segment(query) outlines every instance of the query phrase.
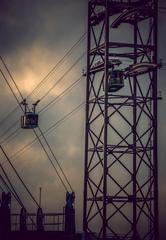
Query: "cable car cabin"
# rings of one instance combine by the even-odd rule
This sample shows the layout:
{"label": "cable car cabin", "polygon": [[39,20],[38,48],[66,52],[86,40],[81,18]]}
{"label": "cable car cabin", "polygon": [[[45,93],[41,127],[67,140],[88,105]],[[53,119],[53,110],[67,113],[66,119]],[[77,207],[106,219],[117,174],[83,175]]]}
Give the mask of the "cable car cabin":
{"label": "cable car cabin", "polygon": [[124,83],[123,72],[122,70],[112,70],[109,74],[108,90],[108,92],[115,92],[119,90],[124,87]]}
{"label": "cable car cabin", "polygon": [[22,116],[21,117],[21,128],[26,129],[33,129],[37,127],[38,127],[38,114],[36,114],[32,112],[28,112],[26,113]]}

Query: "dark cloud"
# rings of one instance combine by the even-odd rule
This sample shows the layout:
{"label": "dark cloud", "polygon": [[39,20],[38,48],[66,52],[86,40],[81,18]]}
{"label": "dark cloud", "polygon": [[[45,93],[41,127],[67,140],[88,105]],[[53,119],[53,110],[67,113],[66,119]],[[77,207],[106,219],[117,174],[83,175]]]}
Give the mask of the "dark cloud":
{"label": "dark cloud", "polygon": [[59,41],[64,42],[66,41],[62,40],[68,38],[68,40],[73,39],[73,34],[75,35],[79,32],[83,32],[84,28],[80,30],[80,26],[84,27],[86,12],[86,5],[84,1],[72,1],[64,0],[59,2],[54,0],[42,1],[38,0],[34,1],[30,0],[30,1],[25,0],[23,1],[15,0],[11,1],[1,0],[0,3],[0,29],[1,33],[0,44],[0,48],[1,54],[7,52],[14,52],[18,50],[27,48],[32,45],[35,41],[42,42],[47,46],[51,47],[56,45]]}
{"label": "dark cloud", "polygon": [[[87,4],[88,0],[4,0],[0,0],[0,52],[5,58],[9,67],[16,78],[17,82],[25,94],[32,89],[27,85],[32,81],[36,84],[62,56],[86,30]],[[47,137],[57,156],[60,160],[75,187],[77,196],[76,200],[77,218],[79,222],[78,227],[81,228],[82,201],[83,179],[84,123],[84,109],[79,114]],[[56,176],[48,164],[48,161],[41,150],[40,145],[36,144],[13,161],[15,165],[26,180],[27,183],[31,188],[37,199],[38,195],[38,188],[42,185],[44,194],[43,201],[44,209],[54,209],[64,203],[65,195],[60,184]],[[166,179],[165,174],[166,165],[165,160],[166,153],[165,144],[166,129],[165,124],[166,115],[165,110],[166,100],[166,92],[165,71],[163,68],[159,75],[159,87],[163,95],[163,99],[159,104],[159,160],[160,220],[161,236],[165,229],[165,220],[166,214],[164,210],[166,201],[165,184]],[[60,104],[51,108],[47,113],[42,115],[40,120],[42,129],[46,129],[55,121],[79,104],[77,103],[83,100],[85,95],[85,85],[82,84],[78,89],[77,93],[72,94]],[[1,78],[0,88],[3,89],[0,96],[1,120],[16,104],[12,96],[7,89],[3,79]],[[6,146],[7,152],[11,155],[32,139],[33,135],[22,130],[20,135],[18,136]],[[166,63],[165,44],[166,37],[165,32],[165,15],[160,15],[159,36],[159,59],[161,56]],[[0,128],[1,133],[16,120],[19,119],[21,112],[16,110],[15,114]],[[82,74],[80,65],[70,77],[65,78],[69,83]],[[17,181],[17,189],[22,193],[22,197],[28,205],[28,203],[23,190]],[[68,62],[58,71],[57,75],[63,74],[64,70],[68,67]],[[85,48],[85,44],[78,50],[76,51],[76,55],[80,55],[80,52]],[[58,76],[53,76],[51,81],[54,83]],[[46,102],[57,94],[54,92],[50,97]],[[70,65],[74,58],[71,57],[69,60]],[[82,69],[85,65],[85,61],[82,61]],[[49,85],[44,85],[45,90]],[[118,37],[122,35],[122,32],[119,33]],[[39,96],[43,95],[41,90]],[[57,191],[60,198],[57,198]],[[63,90],[63,85],[59,88]],[[164,236],[160,239],[165,240]],[[23,88],[27,88],[25,92]],[[51,196],[48,200],[47,196]],[[39,108],[42,107],[43,102]]]}

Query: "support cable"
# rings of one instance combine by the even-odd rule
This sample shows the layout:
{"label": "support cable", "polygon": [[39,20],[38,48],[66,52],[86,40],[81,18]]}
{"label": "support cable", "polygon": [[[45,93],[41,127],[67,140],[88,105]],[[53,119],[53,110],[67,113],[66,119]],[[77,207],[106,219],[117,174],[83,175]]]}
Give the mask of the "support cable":
{"label": "support cable", "polygon": [[[37,205],[39,207],[38,203],[37,202],[30,191],[29,190],[22,180],[18,174],[16,170],[8,158],[1,145],[0,146],[1,150],[2,150],[6,157],[8,161],[12,167],[16,174],[17,175],[24,186],[29,193],[31,197]],[[16,95],[8,82],[7,78],[6,77],[0,68],[0,71],[6,82],[13,94],[18,104],[21,108],[22,111],[24,112],[24,111]],[[40,141],[38,136],[36,132],[35,133],[35,129],[34,132],[42,147],[44,151],[45,151],[43,147],[43,145],[41,141]],[[12,77],[12,79],[14,82],[16,86],[16,84],[14,80]],[[23,99],[23,97],[21,94],[21,98]],[[6,68],[6,65],[5,66]]]}
{"label": "support cable", "polygon": [[[19,121],[18,120],[16,121],[8,128],[7,129],[0,137],[0,139],[2,139],[2,142],[1,140],[1,144],[7,140],[5,139],[8,139],[10,135],[8,136],[6,136],[6,138],[3,139],[1,138],[5,137],[5,135],[7,135],[8,132],[13,128],[14,128]],[[21,128],[17,128],[17,132],[19,129]]]}
{"label": "support cable", "polygon": [[59,82],[63,80],[66,75],[77,65],[80,60],[84,57],[86,53],[84,52],[74,63],[62,76],[62,78],[61,76],[55,84],[53,84],[53,85],[40,99],[41,102],[45,97],[47,97],[48,94],[56,87]]}
{"label": "support cable", "polygon": [[2,171],[10,186],[10,188],[8,185],[5,181],[1,175],[0,176],[0,177],[3,182],[4,184],[5,182],[5,186],[10,190],[11,194],[13,194],[13,195],[17,201],[20,205],[22,208],[24,206],[14,187],[11,182],[7,174],[2,165],[1,163],[0,166],[0,167]]}
{"label": "support cable", "polygon": [[[66,89],[58,96],[49,103],[43,108],[41,110],[39,113],[46,109],[57,100],[64,95],[74,87],[75,87],[76,84],[81,80],[82,76],[72,84]],[[43,97],[42,99],[46,97],[51,90],[68,74],[71,70],[80,60],[81,59],[82,59],[85,54],[85,52],[72,66],[59,80],[55,83]],[[13,78],[2,57],[0,55],[1,60],[3,63],[9,75],[14,83],[14,84],[18,91],[22,99],[23,99],[23,97],[18,87]],[[14,95],[18,103],[18,99],[15,94],[13,90],[12,92]],[[9,128],[8,129],[5,133],[7,133],[14,125],[13,123],[12,126]],[[7,80],[4,74],[2,73],[6,81],[7,81]],[[22,111],[23,111],[22,107],[19,102],[19,106],[21,106]],[[14,133],[10,135],[12,136],[16,133],[14,131]],[[8,85],[9,87],[9,84]],[[11,90],[11,87],[10,88]],[[35,134],[36,136],[36,133]]]}
{"label": "support cable", "polygon": [[[62,124],[65,122],[63,121],[65,121],[71,117],[76,113],[83,107],[85,106],[85,102],[82,103],[75,108],[70,112],[67,114],[62,118],[58,121],[52,125],[46,130],[42,133],[45,135],[47,135]],[[16,152],[16,153],[11,156],[9,157],[13,159],[14,159],[22,154],[22,152],[26,150],[28,147],[33,145],[37,140],[37,138],[34,138],[31,142],[27,144],[22,148]],[[41,136],[42,135],[38,136],[41,137]],[[3,164],[5,163],[4,161]]]}
{"label": "support cable", "polygon": [[[0,178],[3,183],[8,191],[11,193],[20,206],[26,209],[22,201],[16,191],[9,178],[6,172],[1,164],[0,165],[0,169],[1,167],[2,171],[4,174],[6,178],[9,183],[9,185],[7,183],[3,177],[4,176],[0,175]],[[29,216],[29,218],[31,221],[33,225],[37,225],[36,224],[31,216]],[[9,186],[10,185],[10,188]]]}
{"label": "support cable", "polygon": [[65,190],[68,191],[68,190],[64,182],[56,168],[53,162],[45,148],[42,142],[41,141],[41,140],[37,134],[35,133],[36,134],[36,138],[34,139],[38,140],[42,147],[42,148],[46,155],[51,164],[54,169],[62,184]]}
{"label": "support cable", "polygon": [[41,86],[45,80],[49,77],[50,77],[51,73],[52,75],[56,69],[64,62],[65,58],[67,58],[71,53],[76,46],[79,45],[80,42],[85,38],[86,34],[86,31],[79,39],[69,50],[61,59],[51,70],[40,82],[27,97],[27,98],[31,96],[36,90],[38,87],[39,89],[40,84]]}
{"label": "support cable", "polygon": [[[4,176],[0,175],[0,178],[3,183],[8,190],[13,196],[20,206],[26,209],[23,203],[15,189],[8,176],[5,170],[2,165],[1,163],[0,166],[0,167],[9,184],[9,185],[7,183],[3,177]],[[30,219],[33,225],[37,225],[36,224],[31,216],[29,216]],[[10,185],[10,188],[9,186]]]}
{"label": "support cable", "polygon": [[[64,183],[64,182],[60,176],[60,175],[57,170],[50,157],[48,159],[50,160],[51,164],[56,172],[65,189],[66,191],[67,189],[67,188]],[[19,107],[20,105],[22,111],[24,112],[24,111],[21,105],[18,100],[17,96],[16,95],[9,84],[7,79],[3,73],[2,71],[2,74],[4,78],[11,90],[15,98],[19,104]],[[33,130],[33,131],[36,136],[36,137],[40,144],[46,154],[47,158],[49,156],[45,148],[44,147],[44,146],[39,137],[34,129]],[[20,94],[20,91],[13,77],[11,78],[14,83],[14,84],[17,88],[17,89]],[[37,201],[34,198],[31,193],[30,194],[33,199],[37,204],[38,205]],[[6,69],[10,74],[8,75],[12,76],[8,68]],[[22,100],[24,99],[21,93],[20,97],[21,95]],[[7,67],[5,63],[4,67],[5,65],[5,69]],[[2,146],[0,146],[1,150],[2,148]],[[51,148],[50,146],[49,144],[49,148]],[[11,161],[10,164],[12,164]],[[48,145],[48,140],[47,143]],[[40,130],[41,132],[41,129]],[[57,162],[57,159],[56,160]]]}
{"label": "support cable", "polygon": [[[82,79],[82,74],[79,78],[61,93],[57,96],[41,109],[38,113],[42,113],[41,114],[47,109],[51,106],[50,105],[57,103],[58,101],[72,90]],[[14,134],[20,130],[19,126],[16,130],[15,130],[8,136],[1,141],[0,144],[4,144],[5,142],[5,146],[7,142],[11,141],[12,137],[15,135],[15,138],[19,133],[17,135]],[[7,132],[11,130],[19,121],[18,119],[17,121],[13,123],[15,124],[11,124],[13,125],[11,126],[1,135],[0,140],[5,134],[6,136]]]}
{"label": "support cable", "polygon": [[[31,95],[35,94],[34,93],[40,86],[41,85],[52,75],[50,74],[53,74],[56,69],[64,62],[65,58],[67,58],[71,53],[75,47],[77,47],[82,40],[84,40],[84,39],[86,35],[86,31],[79,39],[68,51],[60,60],[49,72],[39,83],[27,97],[28,99]],[[13,116],[13,112],[14,114],[18,108],[18,106],[12,110],[2,121],[1,119],[0,125],[2,125],[12,114]]]}
{"label": "support cable", "polygon": [[67,88],[60,94],[57,96],[46,105],[38,112],[41,113],[44,111],[45,111],[45,109],[49,108],[49,106],[56,103],[60,98],[64,96],[76,86],[82,79],[82,74],[78,79]]}
{"label": "support cable", "polygon": [[4,187],[3,189],[2,185],[0,185],[0,190],[3,192],[5,192]]}
{"label": "support cable", "polygon": [[[24,99],[22,94],[14,80],[13,77],[10,72],[5,62],[2,57],[1,55],[0,58],[0,59],[5,67],[5,68],[7,71],[7,72],[12,80],[16,88],[22,99],[23,100]],[[12,91],[13,95],[14,95],[14,90],[13,92],[12,89],[9,83],[8,86],[9,86],[11,91]],[[23,109],[20,103],[20,102],[17,101],[18,103],[21,108],[22,109]],[[5,79],[5,77],[3,73],[1,69],[1,73]],[[17,98],[15,99],[17,100]]]}
{"label": "support cable", "polygon": [[12,116],[16,111],[18,108],[18,106],[14,108],[11,112],[6,115],[8,116],[4,116],[6,117],[0,121],[0,126],[4,124],[5,122],[6,124],[6,120]]}
{"label": "support cable", "polygon": [[16,95],[9,83],[7,79],[2,70],[1,68],[0,71],[0,72],[5,80],[13,95],[18,104],[22,110],[23,111],[24,111],[22,105],[21,105],[19,100]]}
{"label": "support cable", "polygon": [[61,166],[59,163],[59,162],[56,157],[51,147],[50,146],[50,145],[47,140],[45,136],[41,130],[41,129],[38,125],[39,132],[40,130],[41,135],[45,141],[45,142],[47,145],[55,160],[62,173],[62,174],[64,177],[70,188],[72,192],[74,192],[72,187],[68,179]]}
{"label": "support cable", "polygon": [[35,202],[38,207],[40,207],[38,203],[30,191],[26,185],[23,180],[18,173],[16,169],[10,160],[6,153],[1,145],[0,144],[0,149],[1,149],[8,162],[19,179],[26,190],[30,196],[33,201]]}
{"label": "support cable", "polygon": [[[13,194],[14,194],[10,188],[5,180],[1,174],[0,175],[0,179],[2,183],[6,189],[8,191],[12,193]],[[15,195],[13,195],[17,202],[19,203],[19,202]],[[4,192],[6,191],[4,190],[3,190]],[[2,166],[2,165],[1,164],[1,166]]]}
{"label": "support cable", "polygon": [[4,139],[3,139],[1,143],[0,141],[0,144],[4,146],[4,142],[6,146],[7,144],[7,143],[11,141],[11,140],[17,136],[18,136],[19,133],[17,132],[21,129],[19,128],[18,128],[15,130],[9,135]]}
{"label": "support cable", "polygon": [[[38,113],[41,113],[41,115],[44,111],[50,107],[50,105],[57,103],[60,99],[70,92],[82,79],[82,74],[80,77],[67,88],[61,93],[57,96],[41,109]],[[21,129],[19,127],[15,130],[8,136],[1,141],[0,144],[5,144],[3,143],[9,142],[11,137],[19,130]],[[0,137],[0,139],[4,136],[14,127],[15,127],[16,124],[19,123],[19,120],[16,120]],[[16,137],[18,135],[17,133]],[[9,138],[9,141],[8,140]]]}
{"label": "support cable", "polygon": [[67,188],[65,184],[57,170],[54,164],[46,150],[42,142],[37,134],[37,133],[33,128],[33,132],[34,132],[37,139],[41,146],[47,157],[54,169],[62,184],[66,191],[67,191]]}

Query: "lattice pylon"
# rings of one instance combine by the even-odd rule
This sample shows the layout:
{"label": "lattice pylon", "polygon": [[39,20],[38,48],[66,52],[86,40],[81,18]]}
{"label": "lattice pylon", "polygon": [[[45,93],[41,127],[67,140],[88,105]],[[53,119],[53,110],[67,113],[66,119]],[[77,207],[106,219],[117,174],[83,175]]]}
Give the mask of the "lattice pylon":
{"label": "lattice pylon", "polygon": [[[84,195],[84,227],[85,239],[152,239],[158,240],[158,199],[157,166],[157,67],[143,70],[140,74],[135,72],[131,75],[131,66],[140,63],[149,63],[157,66],[157,1],[153,0],[149,1],[127,1],[93,0],[89,1],[88,12],[88,38],[87,61],[87,70],[86,74],[87,82],[86,107],[85,162]],[[124,73],[124,86],[110,91],[109,86],[114,68]],[[110,63],[119,60],[123,63],[119,66],[114,66]]]}

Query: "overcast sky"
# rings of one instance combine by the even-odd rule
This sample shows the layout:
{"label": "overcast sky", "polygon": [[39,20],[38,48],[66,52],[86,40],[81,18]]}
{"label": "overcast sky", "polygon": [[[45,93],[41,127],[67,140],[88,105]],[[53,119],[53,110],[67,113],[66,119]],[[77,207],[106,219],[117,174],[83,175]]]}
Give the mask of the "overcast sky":
{"label": "overcast sky", "polygon": [[[0,53],[4,58],[20,89],[24,96],[27,96],[83,34],[86,30],[87,6],[87,0],[62,0],[58,1],[52,0],[0,0]],[[48,135],[47,138],[61,164],[66,171],[70,181],[75,190],[76,196],[77,226],[81,227],[82,203],[83,181],[84,141],[84,107],[78,112]],[[35,143],[23,153],[13,158],[14,164],[23,177],[37,199],[38,199],[39,187],[42,186],[42,204],[44,211],[52,211],[61,210],[64,202],[65,204],[65,192],[50,164],[41,149],[39,144]],[[165,160],[166,154],[165,142],[166,130],[166,113],[165,109],[166,99],[166,89],[165,76],[166,66],[159,73],[159,88],[162,92],[163,100],[159,102],[159,164],[160,218],[161,216],[160,226],[164,231],[164,219],[166,216],[166,206],[165,208],[166,196],[165,186],[166,178],[166,164]],[[44,131],[85,100],[85,80],[82,80],[73,90],[57,103],[41,114],[40,119],[40,127]],[[55,72],[49,79],[29,100],[30,104],[39,99],[46,93],[47,89],[53,85],[64,73],[86,50],[86,38],[74,49],[72,53]],[[38,106],[39,111],[51,100],[82,75],[82,70],[86,64],[86,59],[84,56],[76,66],[64,79]],[[0,96],[0,122],[11,111],[17,106],[16,102],[1,75],[0,82],[1,93]],[[34,137],[33,133],[26,130],[18,130],[15,136],[8,143],[4,143],[4,147],[9,156],[13,155],[26,144],[31,141]],[[166,40],[165,27],[166,13],[160,13],[159,18],[159,56],[166,64],[166,57],[165,44]],[[2,134],[20,117],[21,112],[18,108],[0,127],[1,141],[5,138]],[[28,204],[29,199],[14,176],[11,176],[17,188],[22,194],[25,204]],[[18,122],[12,130],[7,134],[9,134],[19,127]],[[5,164],[6,168],[10,175],[9,165]],[[35,205],[29,205],[29,208],[35,209]],[[4,162],[4,158],[1,153],[1,161]],[[164,7],[164,1],[159,4]]]}

